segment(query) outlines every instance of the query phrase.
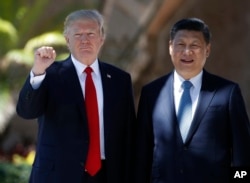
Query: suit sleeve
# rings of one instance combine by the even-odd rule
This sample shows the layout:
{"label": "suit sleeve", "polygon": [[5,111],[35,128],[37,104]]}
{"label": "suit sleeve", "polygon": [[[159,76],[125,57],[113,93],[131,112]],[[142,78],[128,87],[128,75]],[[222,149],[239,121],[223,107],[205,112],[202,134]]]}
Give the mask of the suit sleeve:
{"label": "suit sleeve", "polygon": [[36,118],[40,116],[44,113],[44,111],[46,104],[46,99],[45,101],[46,95],[45,88],[44,84],[45,80],[38,89],[33,89],[32,85],[30,83],[30,75],[26,80],[19,94],[19,96],[16,108],[17,114],[22,117],[26,119],[32,119]]}
{"label": "suit sleeve", "polygon": [[135,127],[136,118],[134,101],[134,97],[133,93],[131,77],[129,75],[129,78],[127,82],[128,86],[128,95],[127,99],[128,103],[128,113],[127,118],[128,116],[127,123],[127,128],[126,148],[126,155],[127,153],[126,166],[127,174],[125,179],[124,182],[131,182],[132,176],[132,171],[131,171],[134,164],[134,154],[133,156],[134,151],[134,147]]}
{"label": "suit sleeve", "polygon": [[245,106],[244,102],[240,89],[238,85],[236,85],[233,89],[231,94],[229,107],[231,127],[232,139],[232,162],[233,166],[250,166],[250,125]]}
{"label": "suit sleeve", "polygon": [[153,135],[152,122],[152,118],[151,113],[153,112],[149,110],[148,99],[147,95],[146,94],[145,88],[141,91],[141,95],[138,108],[137,121],[137,127],[136,150],[136,154],[135,175],[135,183],[149,183],[150,181],[151,171],[152,167],[153,149]]}

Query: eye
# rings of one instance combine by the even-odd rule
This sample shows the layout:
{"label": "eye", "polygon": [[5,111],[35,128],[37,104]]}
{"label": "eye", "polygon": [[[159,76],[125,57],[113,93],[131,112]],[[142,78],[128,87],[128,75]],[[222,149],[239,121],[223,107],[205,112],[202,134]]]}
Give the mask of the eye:
{"label": "eye", "polygon": [[176,47],[180,49],[186,46],[185,45],[183,42],[179,42],[175,44],[175,48]]}
{"label": "eye", "polygon": [[95,33],[91,33],[93,32],[89,33],[88,34],[89,37],[94,37],[95,35]]}
{"label": "eye", "polygon": [[79,33],[74,34],[75,37],[81,37],[81,34]]}
{"label": "eye", "polygon": [[185,44],[181,42],[180,42],[179,42],[175,45],[180,45],[181,46]]}
{"label": "eye", "polygon": [[200,47],[198,44],[192,44],[191,47],[192,49],[196,49]]}

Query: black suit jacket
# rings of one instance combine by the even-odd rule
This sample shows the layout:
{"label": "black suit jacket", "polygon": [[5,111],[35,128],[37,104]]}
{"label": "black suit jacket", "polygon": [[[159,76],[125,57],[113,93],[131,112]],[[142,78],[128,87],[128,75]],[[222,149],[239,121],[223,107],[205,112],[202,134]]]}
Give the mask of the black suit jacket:
{"label": "black suit jacket", "polygon": [[[35,90],[31,86],[29,76],[21,91],[17,105],[17,113],[22,117],[26,119],[38,118],[39,127],[36,154],[30,179],[30,183],[82,183],[82,179],[89,142],[89,138],[84,99],[77,74],[70,57],[65,61],[53,63],[46,71],[46,76],[40,87]],[[129,178],[129,174],[131,159],[131,147],[135,114],[133,97],[131,79],[129,74],[111,65],[99,61],[99,65],[101,74],[103,88],[104,110],[104,128],[107,175],[109,183],[127,183]]]}
{"label": "black suit jacket", "polygon": [[[230,174],[230,166],[250,166],[250,126],[243,99],[238,85],[232,82],[208,73],[205,70],[203,73],[202,84],[198,103],[194,118],[189,131],[186,141],[183,143],[177,121],[174,104],[173,87],[173,72],[145,86],[142,90],[138,112],[137,155],[135,175],[135,183],[178,183],[188,182],[197,183],[229,183]],[[161,108],[156,110],[161,110],[161,116],[153,117],[156,106],[156,102],[164,85],[166,86],[163,100]]]}

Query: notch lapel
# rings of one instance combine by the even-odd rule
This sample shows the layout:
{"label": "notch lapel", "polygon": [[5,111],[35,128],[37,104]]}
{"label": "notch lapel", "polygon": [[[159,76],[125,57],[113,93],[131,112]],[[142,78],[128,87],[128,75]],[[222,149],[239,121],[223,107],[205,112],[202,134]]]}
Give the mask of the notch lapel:
{"label": "notch lapel", "polygon": [[[112,111],[109,110],[112,109],[113,101],[113,97],[115,90],[112,83],[113,77],[114,77],[110,71],[109,73],[109,69],[107,64],[102,62],[98,60],[99,64],[100,71],[102,83],[103,93],[103,110],[104,108],[103,115],[103,121],[105,128],[104,127],[104,132],[105,142],[107,142],[109,138],[108,139],[110,128],[110,118],[112,115]],[[118,85],[117,87],[119,87]]]}
{"label": "notch lapel", "polygon": [[152,106],[154,106],[153,115],[154,134],[160,139],[164,137],[166,141],[171,141],[176,138],[177,142],[182,144],[182,140],[177,120],[174,101],[173,80],[173,74],[169,74],[171,75],[162,78],[157,87],[153,88],[154,92],[151,91],[152,95]]}
{"label": "notch lapel", "polygon": [[68,90],[67,92],[70,92],[70,97],[71,95],[72,99],[76,101],[76,103],[80,104],[83,107],[84,99],[81,87],[81,83],[80,83],[78,78],[77,73],[73,64],[73,63],[70,58],[65,61],[65,62],[61,63],[63,64],[59,71],[59,78],[62,82],[63,89]]}
{"label": "notch lapel", "polygon": [[213,98],[215,94],[216,90],[215,86],[214,88],[214,82],[213,84],[212,79],[207,72],[204,71],[203,75],[202,84],[198,104],[196,109],[194,118],[192,123],[187,137],[186,142],[190,141],[192,137],[198,128]]}

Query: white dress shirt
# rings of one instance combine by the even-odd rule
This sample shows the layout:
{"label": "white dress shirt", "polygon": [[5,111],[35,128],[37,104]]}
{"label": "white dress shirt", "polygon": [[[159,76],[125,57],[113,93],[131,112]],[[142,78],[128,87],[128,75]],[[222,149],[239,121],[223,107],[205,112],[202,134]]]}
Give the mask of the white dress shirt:
{"label": "white dress shirt", "polygon": [[[192,119],[193,119],[197,106],[198,101],[201,87],[202,80],[202,76],[203,72],[202,70],[198,75],[194,77],[189,80],[193,85],[190,89],[190,94],[192,102]],[[181,86],[183,81],[185,81],[184,78],[182,78],[175,70],[174,75],[174,98],[175,104],[176,116],[178,113],[178,111],[181,97],[183,92],[183,88]]]}
{"label": "white dress shirt", "polygon": [[[104,140],[104,136],[103,109],[103,89],[102,85],[101,74],[99,68],[98,60],[96,59],[92,65],[89,66],[93,69],[92,76],[92,77],[96,90],[98,106],[99,118],[100,136],[100,143],[101,155],[101,159],[105,159]],[[78,61],[71,55],[71,58],[76,69],[77,73],[81,86],[84,97],[85,95],[85,86],[86,74],[84,71],[87,66]]]}
{"label": "white dress shirt", "polygon": [[[89,66],[93,69],[92,76],[92,77],[96,90],[98,106],[99,117],[100,137],[100,143],[101,155],[101,159],[105,159],[104,139],[104,132],[103,105],[103,89],[102,85],[101,74],[99,68],[98,60],[96,59],[92,65]],[[85,84],[86,74],[84,71],[87,66],[78,61],[71,55],[71,58],[76,70],[79,80],[83,94],[84,97],[85,95]],[[31,70],[30,75],[30,82],[33,88],[33,89],[37,89],[40,86],[46,75],[46,72],[44,75],[34,76],[34,75]]]}

